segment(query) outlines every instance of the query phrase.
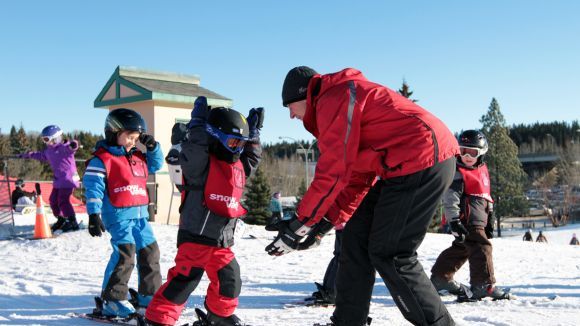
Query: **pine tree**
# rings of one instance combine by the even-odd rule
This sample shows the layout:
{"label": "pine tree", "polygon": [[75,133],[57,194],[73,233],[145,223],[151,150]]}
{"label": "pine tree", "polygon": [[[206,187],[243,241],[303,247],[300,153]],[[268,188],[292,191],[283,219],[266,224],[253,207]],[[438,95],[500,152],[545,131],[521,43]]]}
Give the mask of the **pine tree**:
{"label": "pine tree", "polygon": [[25,131],[22,125],[17,131],[15,126],[12,126],[10,132],[9,139],[11,148],[13,154],[20,154],[30,150],[28,139]]}
{"label": "pine tree", "polygon": [[398,91],[399,94],[409,99],[413,102],[418,102],[418,100],[412,99],[411,98],[411,97],[414,92],[410,90],[410,88],[405,79],[403,79],[402,87]]}
{"label": "pine tree", "polygon": [[[502,216],[509,216],[516,212],[527,211],[527,203],[523,195],[524,187],[527,177],[518,158],[518,149],[516,145],[509,136],[509,131],[497,100],[493,97],[487,113],[481,117],[482,131],[486,136],[489,144],[489,149],[486,155],[486,160],[490,174],[491,182],[492,196],[495,202],[494,208],[498,225],[500,224]],[[501,236],[500,230],[498,226],[498,235]]]}
{"label": "pine tree", "polygon": [[259,167],[251,179],[251,183],[247,186],[246,199],[244,203],[248,211],[248,215],[245,220],[246,223],[251,224],[265,225],[267,222],[271,214],[269,210],[270,198],[270,188],[263,173]]}

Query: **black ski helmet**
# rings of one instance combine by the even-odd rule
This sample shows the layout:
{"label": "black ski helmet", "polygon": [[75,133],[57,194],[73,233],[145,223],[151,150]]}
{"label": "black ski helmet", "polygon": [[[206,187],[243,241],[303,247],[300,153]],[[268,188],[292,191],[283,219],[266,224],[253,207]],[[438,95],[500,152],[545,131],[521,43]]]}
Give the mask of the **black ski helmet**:
{"label": "black ski helmet", "polygon": [[143,133],[147,130],[146,122],[140,114],[133,110],[125,108],[119,108],[110,112],[106,118],[105,125],[105,136],[106,142],[110,145],[117,146],[117,136],[120,131],[133,131]]}
{"label": "black ski helmet", "polygon": [[219,130],[226,135],[230,135],[240,137],[249,138],[249,128],[245,117],[239,112],[233,109],[222,107],[218,107],[210,110],[208,116],[207,123],[213,127]]}
{"label": "black ski helmet", "polygon": [[249,137],[249,128],[245,117],[239,112],[230,108],[218,107],[210,110],[208,116],[206,130],[210,136],[210,151],[217,155],[219,159],[229,162],[236,162],[244,148],[245,144]]}
{"label": "black ski helmet", "polygon": [[462,147],[473,148],[478,149],[479,155],[478,154],[476,165],[479,165],[483,163],[484,157],[488,150],[488,144],[487,140],[485,136],[481,131],[475,130],[466,130],[461,133],[459,137],[459,146]]}

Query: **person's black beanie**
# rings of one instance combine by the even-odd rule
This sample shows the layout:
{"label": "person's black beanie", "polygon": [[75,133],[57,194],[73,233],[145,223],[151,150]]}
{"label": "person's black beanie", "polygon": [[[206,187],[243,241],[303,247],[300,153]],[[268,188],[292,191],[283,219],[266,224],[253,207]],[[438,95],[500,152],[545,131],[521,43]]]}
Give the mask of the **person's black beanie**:
{"label": "person's black beanie", "polygon": [[319,74],[315,70],[309,67],[305,66],[299,66],[290,70],[286,76],[283,84],[282,93],[283,106],[286,106],[291,103],[306,99],[307,95],[307,90],[308,84],[313,75]]}

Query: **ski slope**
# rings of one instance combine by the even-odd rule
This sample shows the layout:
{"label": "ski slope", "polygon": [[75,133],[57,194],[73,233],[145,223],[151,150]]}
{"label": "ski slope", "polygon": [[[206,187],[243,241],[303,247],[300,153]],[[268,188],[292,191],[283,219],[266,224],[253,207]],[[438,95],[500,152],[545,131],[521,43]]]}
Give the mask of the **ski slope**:
{"label": "ski slope", "polygon": [[[70,313],[89,312],[93,307],[93,297],[100,293],[103,272],[111,252],[108,233],[100,238],[91,238],[86,229],[45,240],[22,240],[0,241],[0,325],[94,325],[94,322],[72,317]],[[458,304],[453,297],[443,297],[448,309],[458,325],[580,325],[580,247],[567,245],[573,232],[580,234],[580,225],[544,231],[549,244],[521,242],[522,232],[505,232],[514,236],[493,240],[496,277],[500,286],[510,287],[519,300],[512,301],[486,301]],[[259,227],[247,226],[245,235],[233,246],[241,267],[243,284],[239,307],[236,312],[245,322],[255,326],[268,325],[306,326],[318,322],[328,322],[333,308],[285,307],[284,303],[303,298],[314,291],[313,281],[320,282],[332,254],[334,235],[327,236],[320,247],[310,251],[296,252],[274,259],[264,253],[264,247],[274,235]],[[380,278],[377,278],[370,313],[374,325],[408,325],[398,310]],[[171,266],[176,252],[175,243],[177,227],[152,223],[161,251],[161,263],[163,278]],[[451,235],[428,234],[419,251],[420,261],[428,272],[441,251],[451,244]],[[207,281],[205,277],[188,301],[180,322],[194,321],[194,307],[202,307]],[[15,216],[18,232],[32,229],[33,215]],[[466,266],[458,272],[456,279],[467,284],[469,272]],[[129,285],[136,288],[136,272]],[[249,238],[249,234],[255,235],[257,239]],[[86,223],[86,215],[80,217]]]}

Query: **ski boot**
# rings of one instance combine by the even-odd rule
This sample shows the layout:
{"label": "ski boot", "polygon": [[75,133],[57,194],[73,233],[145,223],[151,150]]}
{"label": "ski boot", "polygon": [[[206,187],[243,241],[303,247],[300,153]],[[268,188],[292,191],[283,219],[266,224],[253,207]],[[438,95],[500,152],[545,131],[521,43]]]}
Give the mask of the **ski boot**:
{"label": "ski boot", "polygon": [[135,309],[131,303],[127,300],[111,300],[109,301],[105,301],[103,305],[102,312],[104,316],[124,318],[129,318],[136,313]]}
{"label": "ski boot", "polygon": [[60,216],[54,216],[57,218],[57,222],[56,222],[51,226],[51,230],[53,233],[58,230],[62,228],[65,223],[66,225],[67,220],[64,217]]}
{"label": "ski boot", "polygon": [[[102,322],[118,324],[146,325],[142,316],[134,312],[134,310],[126,300],[122,301],[114,301],[106,302],[100,297],[94,297],[96,307],[93,309],[92,313],[82,314],[77,314],[78,317],[92,320]],[[124,307],[127,303],[130,307]],[[128,312],[133,311],[133,314]]]}
{"label": "ski boot", "polygon": [[473,293],[473,299],[480,300],[486,297],[490,297],[494,300],[512,300],[516,298],[509,292],[509,289],[505,289],[495,286],[491,284],[483,284],[481,285],[472,285],[471,290]]}
{"label": "ski boot", "polygon": [[66,221],[62,227],[62,232],[76,231],[79,230],[79,226],[78,224],[75,216],[70,216],[72,217],[68,217]]}
{"label": "ski boot", "polygon": [[129,301],[137,310],[146,309],[153,298],[153,296],[151,295],[145,295],[139,294],[137,290],[130,288],[129,291],[130,297]]}
{"label": "ski boot", "polygon": [[335,296],[329,293],[325,287],[319,283],[315,282],[316,288],[317,286],[317,291],[313,292],[311,296],[304,299],[305,304],[308,306],[324,306],[335,305]]}
{"label": "ski boot", "polygon": [[207,307],[207,314],[200,309],[196,308],[195,311],[199,319],[193,323],[192,326],[251,326],[246,324],[245,324],[234,314],[228,317],[221,317],[212,313]]}
{"label": "ski boot", "polygon": [[471,296],[471,292],[467,286],[456,281],[452,279],[452,280],[448,281],[442,278],[432,275],[430,279],[435,288],[440,295],[446,295],[450,294],[460,296]]}

